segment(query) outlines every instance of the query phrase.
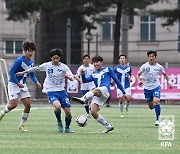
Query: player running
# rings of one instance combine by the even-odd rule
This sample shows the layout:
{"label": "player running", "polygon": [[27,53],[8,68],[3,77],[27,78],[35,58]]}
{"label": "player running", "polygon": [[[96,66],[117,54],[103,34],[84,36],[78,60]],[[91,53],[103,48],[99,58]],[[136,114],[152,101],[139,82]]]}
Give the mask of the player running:
{"label": "player running", "polygon": [[169,78],[164,69],[160,64],[156,62],[157,52],[151,50],[147,52],[148,62],[147,62],[141,66],[139,71],[137,75],[137,78],[139,85],[143,85],[144,87],[144,94],[147,102],[150,109],[155,109],[156,117],[155,126],[159,126],[159,118],[161,110],[160,103],[160,84],[158,76],[159,76],[159,72],[163,73],[163,74],[165,78],[168,82],[170,89],[172,89],[172,86],[170,82],[169,83]]}
{"label": "player running", "polygon": [[119,56],[119,65],[117,65],[114,69],[114,73],[117,74],[117,78],[118,78],[122,85],[125,90],[126,94],[126,100],[124,101],[123,95],[122,91],[118,88],[117,89],[117,97],[119,101],[119,106],[121,114],[121,117],[124,117],[124,112],[123,110],[125,105],[126,113],[127,115],[128,113],[128,107],[130,103],[132,97],[131,96],[131,91],[130,82],[132,81],[131,76],[131,71],[132,73],[131,67],[127,64],[126,63],[127,59],[125,54],[124,56],[123,54]]}
{"label": "player running", "polygon": [[111,78],[114,80],[118,87],[123,93],[124,99],[125,97],[125,92],[121,84],[114,74],[112,69],[109,67],[103,67],[103,58],[100,56],[96,56],[92,58],[93,64],[96,70],[94,73],[87,78],[86,79],[85,74],[83,70],[81,70],[82,77],[82,81],[85,83],[94,81],[96,88],[88,92],[83,96],[80,98],[76,97],[72,97],[72,99],[81,103],[81,104],[85,104],[86,101],[90,99],[92,99],[91,104],[91,114],[97,121],[98,122],[106,127],[106,129],[104,132],[104,133],[108,133],[108,132],[113,130],[114,128],[111,124],[106,121],[103,116],[98,113],[98,112],[103,104],[105,103],[108,98],[110,94],[109,95],[110,90],[110,86]]}
{"label": "player running", "polygon": [[23,131],[28,131],[24,126],[24,124],[27,120],[29,116],[31,106],[30,103],[31,102],[30,97],[31,97],[27,86],[26,83],[26,79],[29,75],[33,81],[40,89],[41,85],[38,81],[34,73],[27,73],[22,76],[17,77],[15,74],[18,72],[26,70],[29,68],[33,67],[33,62],[31,59],[32,55],[33,57],[33,53],[36,49],[36,46],[34,42],[24,42],[23,46],[24,54],[24,55],[17,58],[11,68],[9,74],[10,74],[10,78],[8,84],[8,88],[9,102],[6,106],[0,113],[0,120],[4,117],[6,113],[10,112],[12,110],[17,107],[19,99],[23,102],[24,106],[24,110],[23,111],[21,120],[19,125],[18,128]]}
{"label": "player running", "polygon": [[[81,71],[83,68],[85,75],[86,78],[90,76],[95,70],[94,66],[91,64],[90,63],[90,56],[86,54],[86,55],[83,56],[83,64],[79,67],[75,76],[75,79],[79,81],[81,85],[81,92],[82,96],[86,94],[89,90],[91,90],[95,88],[95,85],[93,81],[92,82],[84,83],[82,82]],[[90,116],[89,105],[91,100],[90,100],[85,104],[84,104],[88,119]]]}
{"label": "player running", "polygon": [[31,68],[25,71],[17,73],[17,75],[22,75],[25,73],[37,71],[46,71],[46,77],[44,81],[43,87],[43,91],[42,92],[46,93],[50,103],[51,104],[54,106],[54,113],[56,117],[57,121],[58,128],[59,132],[64,132],[64,129],[62,124],[61,115],[61,109],[62,107],[65,113],[65,124],[66,124],[65,128],[65,132],[68,133],[74,133],[74,131],[70,129],[70,125],[72,117],[70,109],[71,105],[66,92],[64,88],[65,86],[65,78],[66,78],[72,81],[74,79],[72,73],[68,67],[68,66],[60,62],[60,61],[62,54],[62,50],[60,49],[52,49],[50,52],[50,57],[52,61],[44,63],[39,66]]}

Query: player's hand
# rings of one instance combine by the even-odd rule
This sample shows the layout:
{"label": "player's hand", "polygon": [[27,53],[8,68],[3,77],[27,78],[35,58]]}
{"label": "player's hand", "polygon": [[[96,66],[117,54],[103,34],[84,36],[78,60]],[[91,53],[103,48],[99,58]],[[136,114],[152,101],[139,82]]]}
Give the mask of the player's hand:
{"label": "player's hand", "polygon": [[18,76],[22,76],[26,73],[24,71],[22,72],[18,72],[14,75]]}
{"label": "player's hand", "polygon": [[24,85],[20,83],[17,83],[18,87],[20,88],[24,88]]}
{"label": "player's hand", "polygon": [[37,82],[37,87],[40,88],[42,87],[41,83]]}
{"label": "player's hand", "polygon": [[84,74],[85,72],[82,68],[80,71],[81,74]]}
{"label": "player's hand", "polygon": [[123,94],[123,100],[124,102],[127,98],[126,94]]}
{"label": "player's hand", "polygon": [[141,81],[139,81],[139,85],[143,85],[143,82]]}

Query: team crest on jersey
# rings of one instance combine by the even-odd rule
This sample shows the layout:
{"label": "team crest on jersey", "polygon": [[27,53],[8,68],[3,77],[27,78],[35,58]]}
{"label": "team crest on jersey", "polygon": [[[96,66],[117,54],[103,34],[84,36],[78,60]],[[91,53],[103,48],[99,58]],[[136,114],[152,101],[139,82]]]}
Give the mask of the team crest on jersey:
{"label": "team crest on jersey", "polygon": [[145,69],[145,71],[146,73],[150,72],[150,68],[149,67]]}

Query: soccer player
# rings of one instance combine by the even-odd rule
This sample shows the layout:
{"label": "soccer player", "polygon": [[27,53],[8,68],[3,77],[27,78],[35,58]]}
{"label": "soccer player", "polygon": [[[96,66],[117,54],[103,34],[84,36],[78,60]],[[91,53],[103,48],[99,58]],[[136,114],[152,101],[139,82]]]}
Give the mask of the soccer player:
{"label": "soccer player", "polygon": [[159,126],[159,118],[161,110],[160,103],[160,84],[158,76],[160,71],[164,76],[165,78],[168,82],[170,89],[172,89],[172,86],[170,82],[169,83],[169,78],[164,69],[160,64],[156,62],[157,54],[157,52],[151,50],[147,52],[148,62],[147,62],[141,66],[139,71],[137,75],[137,78],[139,85],[143,85],[144,87],[144,94],[147,102],[150,109],[155,109],[156,117],[155,126]]}
{"label": "soccer player", "polygon": [[114,80],[117,85],[119,89],[121,89],[124,95],[123,95],[125,98],[125,93],[124,89],[119,81],[115,76],[113,72],[112,68],[108,67],[103,67],[103,58],[100,56],[96,56],[92,58],[93,64],[96,70],[94,73],[87,78],[86,79],[85,74],[83,70],[81,70],[82,77],[82,81],[85,83],[94,81],[96,88],[91,90],[85,94],[85,95],[80,98],[76,97],[72,97],[72,99],[81,103],[82,104],[84,104],[86,100],[91,99],[92,99],[91,104],[91,114],[97,121],[98,122],[106,127],[106,129],[104,132],[104,133],[108,133],[108,132],[113,130],[114,128],[111,124],[106,121],[103,116],[98,113],[98,112],[103,104],[105,103],[108,98],[110,94],[109,95],[110,90],[110,86],[111,78]]}
{"label": "soccer player", "polygon": [[59,132],[64,132],[64,129],[62,124],[61,115],[61,109],[62,107],[65,113],[65,124],[66,124],[65,128],[65,132],[68,133],[74,133],[74,131],[70,129],[70,125],[72,117],[70,108],[71,106],[71,104],[69,100],[66,92],[64,86],[65,88],[65,78],[66,78],[72,81],[74,79],[71,71],[68,67],[68,66],[60,62],[62,54],[62,50],[57,48],[58,49],[52,49],[50,52],[50,57],[52,61],[43,63],[39,66],[34,67],[29,69],[22,72],[18,72],[17,75],[22,75],[25,73],[27,73],[37,71],[46,71],[46,77],[44,81],[43,88],[42,92],[46,93],[50,103],[51,104],[54,106],[54,113],[56,117],[57,121],[57,124]]}
{"label": "soccer player", "polygon": [[131,68],[127,63],[126,65],[127,60],[126,55],[121,54],[120,56],[119,54],[119,65],[118,65],[114,68],[114,72],[124,88],[126,93],[126,100],[124,101],[123,95],[122,91],[118,88],[117,89],[117,97],[119,101],[119,106],[121,114],[121,117],[124,117],[124,112],[123,110],[125,105],[126,113],[127,115],[128,113],[128,107],[130,103],[131,99],[131,91],[130,82],[132,81],[131,76],[131,72],[132,72]]}
{"label": "soccer player", "polygon": [[18,128],[23,131],[28,131],[24,126],[24,124],[27,120],[29,116],[31,106],[30,103],[30,94],[26,84],[26,79],[30,74],[31,79],[40,89],[41,85],[38,81],[34,73],[27,73],[22,76],[17,77],[15,74],[20,71],[23,71],[29,68],[33,67],[33,62],[31,59],[32,55],[33,57],[33,53],[36,49],[36,46],[34,42],[24,42],[23,46],[24,54],[24,55],[17,58],[11,68],[9,74],[10,74],[10,78],[8,84],[9,103],[6,106],[0,113],[0,121],[5,115],[5,114],[14,109],[18,104],[19,99],[23,102],[24,106],[24,110],[23,111],[21,120],[19,125]]}
{"label": "soccer player", "polygon": [[[85,77],[89,77],[92,73],[93,75],[94,70],[95,70],[93,65],[91,64],[90,63],[90,56],[86,54],[86,55],[83,56],[83,64],[78,68],[75,78],[77,80],[81,83],[81,92],[82,96],[86,94],[88,91],[93,89],[94,87],[95,89],[95,85],[93,81],[92,82],[84,83],[82,81],[81,73],[81,69],[83,69],[85,74]],[[90,117],[89,104],[91,100],[90,100],[85,104],[84,105],[87,115],[88,119]]]}

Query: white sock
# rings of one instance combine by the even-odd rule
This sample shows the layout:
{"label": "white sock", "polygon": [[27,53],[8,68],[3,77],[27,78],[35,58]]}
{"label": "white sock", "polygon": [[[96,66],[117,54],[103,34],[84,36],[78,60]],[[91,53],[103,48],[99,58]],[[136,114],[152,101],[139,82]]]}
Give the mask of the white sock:
{"label": "white sock", "polygon": [[94,96],[93,92],[90,91],[86,93],[82,98],[83,99],[86,101],[87,100],[93,97]]}
{"label": "white sock", "polygon": [[120,104],[119,102],[119,105],[121,113],[123,113],[124,103]]}
{"label": "white sock", "polygon": [[103,118],[100,114],[96,120],[101,124],[107,127],[111,126],[110,125],[104,118],[104,116]]}
{"label": "white sock", "polygon": [[23,111],[21,120],[20,125],[24,125],[24,124],[27,120],[29,116],[29,113],[24,113]]}
{"label": "white sock", "polygon": [[1,112],[1,114],[5,115],[5,114],[9,112],[9,108],[8,110],[7,105]]}

